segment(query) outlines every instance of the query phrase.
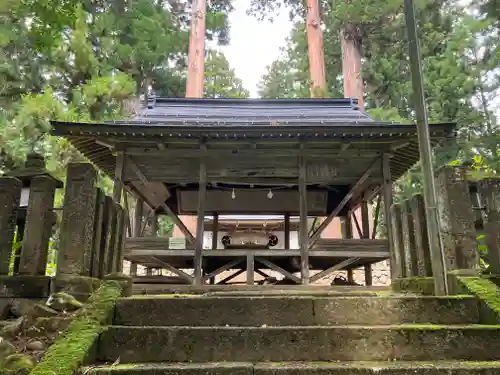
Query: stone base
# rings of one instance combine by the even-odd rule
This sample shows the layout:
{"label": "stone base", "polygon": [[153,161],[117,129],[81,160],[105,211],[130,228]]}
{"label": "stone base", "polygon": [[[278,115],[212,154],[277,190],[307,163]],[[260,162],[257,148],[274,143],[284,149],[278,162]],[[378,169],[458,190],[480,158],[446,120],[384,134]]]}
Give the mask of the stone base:
{"label": "stone base", "polygon": [[122,285],[123,289],[122,294],[123,297],[128,297],[132,295],[133,278],[129,276],[122,273],[112,273],[114,274],[109,274],[104,277],[104,280],[113,280],[118,282]]}
{"label": "stone base", "polygon": [[81,302],[85,302],[92,293],[100,286],[101,280],[94,278],[82,276],[74,275],[66,275],[56,275],[52,283],[51,292],[54,293],[59,292],[63,292],[67,293],[71,295]]}
{"label": "stone base", "polygon": [[0,278],[0,297],[9,298],[29,298],[42,299],[47,298],[50,294],[51,277],[47,276],[34,276],[26,275],[8,276],[2,275]]}

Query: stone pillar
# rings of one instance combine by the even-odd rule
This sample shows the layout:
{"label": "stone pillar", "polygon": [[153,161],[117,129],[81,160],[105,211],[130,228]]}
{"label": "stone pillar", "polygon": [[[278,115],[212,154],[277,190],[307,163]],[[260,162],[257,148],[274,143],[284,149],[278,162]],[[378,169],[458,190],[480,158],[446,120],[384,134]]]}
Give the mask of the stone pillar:
{"label": "stone pillar", "polygon": [[410,201],[406,201],[401,204],[402,237],[403,241],[403,251],[404,257],[405,273],[407,277],[418,276],[418,268],[416,246],[413,217],[411,212]]}
{"label": "stone pillar", "polygon": [[23,238],[23,246],[21,254],[19,270],[19,275],[39,275],[44,276],[46,271],[49,243],[55,218],[52,211],[54,202],[55,190],[58,182],[51,177],[46,175],[36,176],[31,180],[29,199],[26,217],[25,230]]}
{"label": "stone pillar", "polygon": [[104,225],[104,220],[105,214],[104,210],[105,206],[105,196],[104,192],[100,189],[98,189],[96,199],[96,212],[94,224],[94,235],[93,248],[91,260],[91,266],[90,275],[96,278],[100,278],[100,270],[101,254],[105,247],[106,233],[106,229]]}
{"label": "stone pillar", "polygon": [[8,275],[13,246],[13,242],[16,225],[17,211],[19,206],[22,184],[20,180],[12,177],[1,177],[0,180],[0,276],[4,275]]}
{"label": "stone pillar", "polygon": [[404,247],[402,225],[401,210],[401,206],[398,204],[393,204],[390,209],[392,218],[392,226],[394,254],[394,265],[391,261],[391,270],[392,278],[396,277],[397,278],[406,277],[406,269],[404,253]]}
{"label": "stone pillar", "polygon": [[486,203],[487,221],[484,227],[485,236],[488,249],[489,264],[491,273],[498,275],[500,274],[500,179],[489,179],[483,181],[481,184],[481,188],[485,198]]}
{"label": "stone pillar", "polygon": [[440,221],[446,265],[448,271],[463,269],[464,270],[479,270],[479,256],[476,244],[476,232],[474,222],[474,215],[466,175],[466,168],[462,167],[449,166],[441,167],[438,173],[436,183]]}
{"label": "stone pillar", "polygon": [[414,196],[411,201],[411,211],[413,219],[415,239],[415,243],[417,254],[418,275],[424,277],[430,277],[433,275],[432,271],[432,267],[428,237],[426,217],[424,200],[423,196],[419,194]]}
{"label": "stone pillar", "polygon": [[94,231],[97,195],[97,188],[96,186],[97,174],[93,166],[88,163],[81,163],[79,164],[70,164],[68,168],[66,190],[64,200],[63,218],[62,219],[60,235],[60,246],[58,254],[57,275],[77,275],[90,276],[91,259],[94,243]]}

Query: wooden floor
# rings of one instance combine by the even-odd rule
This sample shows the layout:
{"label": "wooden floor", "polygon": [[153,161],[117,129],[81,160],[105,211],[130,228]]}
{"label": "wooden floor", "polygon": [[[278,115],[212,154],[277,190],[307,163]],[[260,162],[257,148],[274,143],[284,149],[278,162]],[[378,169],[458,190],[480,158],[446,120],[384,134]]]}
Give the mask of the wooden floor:
{"label": "wooden floor", "polygon": [[[358,258],[349,264],[351,268],[378,262],[389,258],[389,246],[387,240],[357,239],[348,240],[340,239],[320,239],[309,251],[310,264],[312,269],[323,270],[333,266],[351,258]],[[191,247],[184,249],[170,249],[168,238],[154,237],[138,237],[136,238],[127,238],[125,246],[125,259],[144,266],[154,268],[161,268],[166,263],[176,268],[185,269],[193,268],[195,250]],[[236,259],[241,259],[242,267],[246,264],[245,260],[249,256],[253,256],[256,260],[263,259],[271,261],[280,267],[290,272],[299,272],[297,260],[300,256],[300,249],[217,249],[215,250],[203,250],[203,259],[205,269],[210,272]]]}

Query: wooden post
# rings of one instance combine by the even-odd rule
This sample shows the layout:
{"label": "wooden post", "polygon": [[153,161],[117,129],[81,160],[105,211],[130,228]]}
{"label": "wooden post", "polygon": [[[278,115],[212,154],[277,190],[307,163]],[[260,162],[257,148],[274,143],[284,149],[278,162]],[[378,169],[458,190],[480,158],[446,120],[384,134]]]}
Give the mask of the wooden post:
{"label": "wooden post", "polygon": [[14,235],[16,226],[17,212],[20,200],[22,185],[21,181],[12,177],[1,177],[0,180],[0,275],[8,275],[9,273],[10,260],[12,252]]}
{"label": "wooden post", "polygon": [[289,213],[285,213],[284,218],[284,248],[286,249],[290,249],[290,215]]}
{"label": "wooden post", "polygon": [[218,248],[218,233],[219,221],[219,217],[218,213],[214,213],[213,216],[212,238],[212,249],[215,250]]}
{"label": "wooden post", "polygon": [[[361,216],[362,232],[363,236],[362,237],[366,239],[370,238],[370,226],[369,209],[367,200],[361,203]],[[365,278],[365,286],[372,286],[372,271],[371,264],[364,264]]]}
{"label": "wooden post", "polygon": [[115,229],[112,225],[113,220],[113,216],[116,215],[116,211],[114,208],[114,203],[111,197],[106,195],[104,198],[103,215],[103,234],[101,238],[100,252],[99,259],[99,269],[98,273],[100,278],[104,278],[105,275],[109,273],[110,265],[112,260],[111,255],[112,257],[113,246],[115,235]]}
{"label": "wooden post", "polygon": [[105,205],[105,195],[102,189],[98,188],[97,192],[96,201],[96,212],[94,224],[94,232],[93,249],[91,259],[91,268],[90,273],[92,277],[98,278],[100,275],[100,263],[101,259],[102,247],[105,247],[105,241],[103,244],[103,239],[106,235],[106,228],[104,227]]}
{"label": "wooden post", "polygon": [[312,97],[325,97],[326,84],[325,75],[324,51],[323,46],[323,34],[321,26],[321,21],[318,0],[307,0],[307,34],[308,52],[310,72],[310,78],[312,82]]}
{"label": "wooden post", "polygon": [[192,7],[191,29],[190,34],[188,56],[188,66],[186,90],[186,97],[191,98],[203,98],[204,74],[205,44],[205,26],[206,0],[194,0]]}
{"label": "wooden post", "polygon": [[153,237],[157,237],[158,233],[158,216],[154,210],[151,217],[151,236]]}
{"label": "wooden post", "polygon": [[[306,167],[304,155],[299,155],[299,186],[300,220],[300,242],[301,264],[301,269],[302,285],[309,285],[309,269],[308,246],[309,237],[308,239],[307,210],[307,198],[306,175]],[[301,148],[304,146],[301,143]]]}
{"label": "wooden post", "polygon": [[143,215],[144,203],[142,199],[141,198],[137,198],[134,213],[134,221],[133,236],[135,237],[139,237],[141,236]]}
{"label": "wooden post", "polygon": [[397,279],[400,275],[398,269],[398,265],[396,255],[392,225],[392,218],[391,207],[393,202],[392,189],[392,180],[390,168],[390,159],[388,154],[384,154],[382,157],[382,164],[383,184],[382,188],[383,192],[384,206],[384,213],[386,225],[387,233],[387,238],[389,243],[389,247],[391,264],[391,279],[393,280]]}
{"label": "wooden post", "polygon": [[[203,155],[200,161],[200,173],[199,182],[197,220],[197,224],[195,241],[196,245],[195,249],[194,270],[194,285],[201,285],[203,281],[203,269],[202,265],[203,259],[203,248],[204,226],[205,209],[206,199],[207,178],[206,163]],[[206,150],[206,146],[202,146],[202,150]]]}
{"label": "wooden post", "polygon": [[247,271],[246,276],[247,280],[246,281],[247,285],[254,285],[254,279],[255,261],[253,253],[249,251],[246,256],[247,266],[246,264],[246,269]]}
{"label": "wooden post", "polygon": [[414,223],[411,210],[410,201],[406,201],[401,204],[402,233],[404,261],[405,267],[405,272],[407,277],[418,276],[418,267],[416,245],[415,235],[414,228]]}
{"label": "wooden post", "polygon": [[347,280],[349,284],[353,284],[354,282],[354,277],[353,270],[354,269],[350,268],[348,269],[347,270]]}

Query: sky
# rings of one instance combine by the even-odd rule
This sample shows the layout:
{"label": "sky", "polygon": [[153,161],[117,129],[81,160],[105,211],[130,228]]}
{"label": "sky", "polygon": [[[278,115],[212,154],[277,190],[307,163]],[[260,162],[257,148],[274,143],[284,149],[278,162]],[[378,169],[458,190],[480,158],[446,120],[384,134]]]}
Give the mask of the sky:
{"label": "sky", "polygon": [[237,76],[243,80],[244,87],[250,91],[251,97],[257,97],[257,86],[261,77],[265,72],[266,66],[271,64],[280,54],[280,47],[284,47],[286,39],[289,35],[292,28],[292,24],[288,19],[288,12],[284,12],[278,16],[274,17],[274,22],[264,21],[258,21],[256,17],[246,15],[246,10],[249,8],[250,0],[237,0],[232,3],[235,9],[230,15],[230,22],[231,26],[230,35],[230,45],[221,48]]}

